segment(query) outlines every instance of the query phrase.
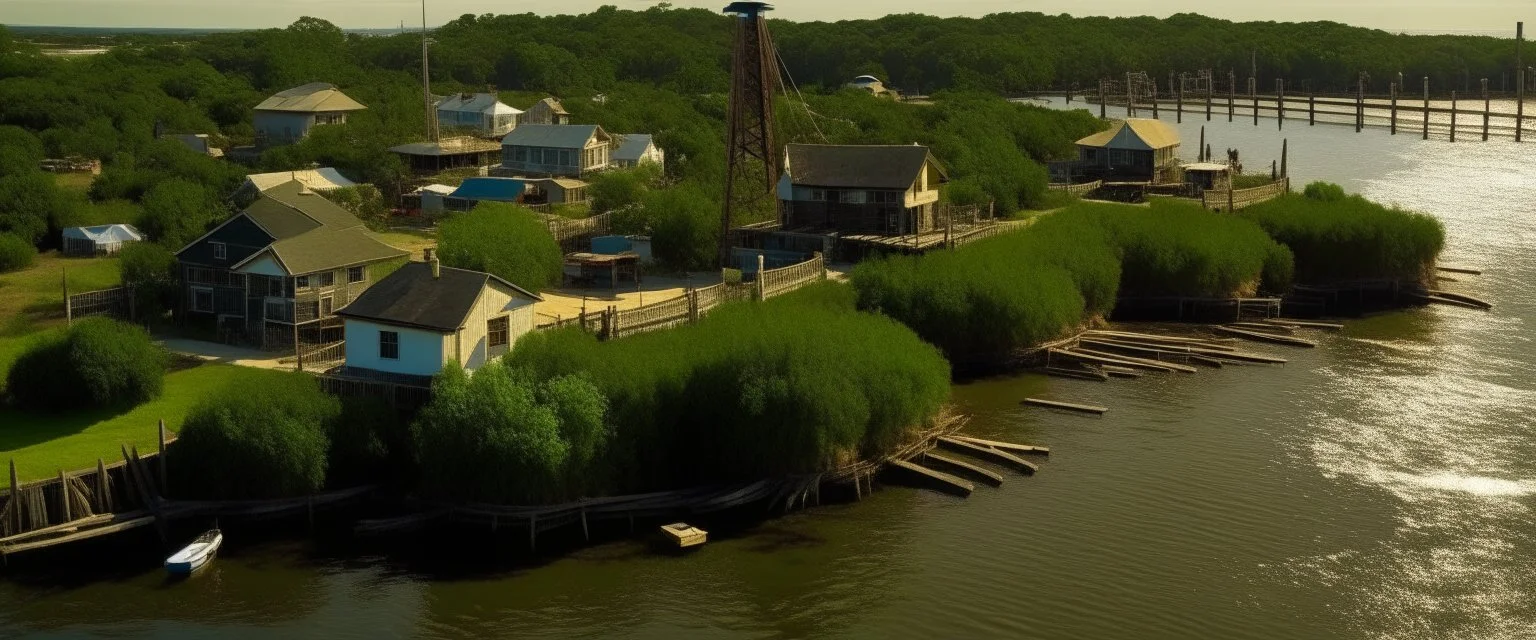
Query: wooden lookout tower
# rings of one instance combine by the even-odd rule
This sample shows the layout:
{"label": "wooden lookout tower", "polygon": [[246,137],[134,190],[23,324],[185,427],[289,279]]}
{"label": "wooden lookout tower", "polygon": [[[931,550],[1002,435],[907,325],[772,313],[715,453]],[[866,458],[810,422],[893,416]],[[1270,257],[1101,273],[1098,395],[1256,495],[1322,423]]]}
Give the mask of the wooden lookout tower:
{"label": "wooden lookout tower", "polygon": [[719,262],[722,267],[729,266],[731,254],[730,234],[737,213],[771,205],[774,187],[779,175],[779,162],[773,139],[773,98],[778,76],[777,60],[764,15],[772,6],[764,2],[738,1],[726,6],[723,12],[736,18],[735,36],[732,60],[732,87],[729,99],[726,187],[719,242]]}

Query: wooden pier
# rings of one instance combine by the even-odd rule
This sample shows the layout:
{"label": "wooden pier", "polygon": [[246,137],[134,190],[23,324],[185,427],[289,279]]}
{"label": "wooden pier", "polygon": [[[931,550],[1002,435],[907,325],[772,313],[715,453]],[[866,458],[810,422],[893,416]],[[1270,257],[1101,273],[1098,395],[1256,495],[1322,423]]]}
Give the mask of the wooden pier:
{"label": "wooden pier", "polygon": [[1090,405],[1033,398],[1025,398],[1022,402],[1022,404],[1048,408],[1101,415],[1107,412],[1109,408]]}
{"label": "wooden pier", "polygon": [[907,473],[914,477],[917,481],[941,491],[963,497],[969,496],[975,489],[974,484],[970,482],[946,473],[903,460],[894,460],[889,463],[889,468],[898,471]]}

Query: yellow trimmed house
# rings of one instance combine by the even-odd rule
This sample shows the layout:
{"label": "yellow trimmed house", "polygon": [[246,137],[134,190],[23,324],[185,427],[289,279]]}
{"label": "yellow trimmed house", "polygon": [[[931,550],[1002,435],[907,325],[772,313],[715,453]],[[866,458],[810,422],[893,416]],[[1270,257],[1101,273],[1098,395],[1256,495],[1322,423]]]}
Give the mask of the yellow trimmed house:
{"label": "yellow trimmed house", "polygon": [[1115,181],[1151,182],[1156,183],[1176,180],[1180,136],[1174,128],[1159,120],[1133,118],[1115,123],[1110,129],[1077,140],[1079,155],[1076,169],[1084,175]]}

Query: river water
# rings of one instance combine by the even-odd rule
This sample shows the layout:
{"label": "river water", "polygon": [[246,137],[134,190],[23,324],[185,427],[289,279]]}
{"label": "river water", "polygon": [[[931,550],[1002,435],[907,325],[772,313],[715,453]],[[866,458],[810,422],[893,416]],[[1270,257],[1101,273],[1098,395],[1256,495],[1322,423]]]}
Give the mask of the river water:
{"label": "river water", "polygon": [[[688,557],[659,556],[636,542],[613,542],[565,554],[535,567],[441,575],[394,560],[334,552],[303,540],[236,546],[198,579],[167,584],[152,559],[105,579],[0,581],[0,635],[230,637],[838,637],[1514,639],[1536,636],[1536,432],[1529,412],[1536,390],[1529,323],[1536,318],[1536,162],[1512,141],[1450,143],[1372,130],[1286,124],[1295,184],[1324,176],[1366,196],[1433,213],[1446,223],[1450,239],[1444,262],[1485,268],[1487,274],[1445,286],[1494,302],[1492,313],[1438,306],[1349,320],[1345,332],[1318,334],[1317,350],[1267,348],[1292,360],[1283,367],[1237,367],[1100,384],[1020,375],[958,385],[955,401],[974,416],[973,434],[1053,447],[1040,472],[961,499],[890,487],[859,503],[813,508],[716,541]],[[1206,131],[1213,148],[1239,147],[1251,168],[1278,156],[1281,139],[1273,120],[1228,125],[1220,116]],[[1026,395],[1085,401],[1112,408],[1102,419],[1020,408]],[[1192,152],[1202,120],[1188,116],[1180,129]]]}

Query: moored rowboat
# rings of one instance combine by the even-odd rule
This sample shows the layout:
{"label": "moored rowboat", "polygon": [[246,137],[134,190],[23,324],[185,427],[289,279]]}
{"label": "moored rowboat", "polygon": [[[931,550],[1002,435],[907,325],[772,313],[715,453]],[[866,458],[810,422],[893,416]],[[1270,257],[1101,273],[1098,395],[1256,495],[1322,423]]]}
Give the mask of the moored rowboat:
{"label": "moored rowboat", "polygon": [[213,559],[222,543],[222,534],[220,530],[214,529],[203,534],[191,543],[167,559],[164,564],[167,571],[172,574],[179,575],[185,575],[190,574],[208,563]]}

